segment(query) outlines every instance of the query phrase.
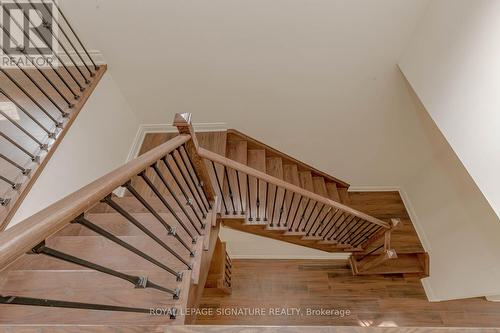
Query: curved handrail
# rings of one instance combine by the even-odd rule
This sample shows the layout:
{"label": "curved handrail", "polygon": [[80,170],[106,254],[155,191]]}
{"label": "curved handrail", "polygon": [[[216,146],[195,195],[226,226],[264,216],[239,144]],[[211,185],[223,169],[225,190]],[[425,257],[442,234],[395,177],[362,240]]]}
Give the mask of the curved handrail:
{"label": "curved handrail", "polygon": [[181,134],[114,170],[51,205],[8,229],[0,234],[0,268],[4,268],[15,260],[51,235],[60,230],[81,214],[143,170],[191,139],[191,134]]}
{"label": "curved handrail", "polygon": [[299,194],[310,199],[332,207],[337,208],[345,212],[372,223],[380,226],[386,229],[391,229],[391,225],[388,223],[347,206],[297,186],[284,181],[278,178],[269,175],[265,173],[252,168],[202,148],[198,148],[198,154],[199,156],[233,169],[237,170],[266,182]]}

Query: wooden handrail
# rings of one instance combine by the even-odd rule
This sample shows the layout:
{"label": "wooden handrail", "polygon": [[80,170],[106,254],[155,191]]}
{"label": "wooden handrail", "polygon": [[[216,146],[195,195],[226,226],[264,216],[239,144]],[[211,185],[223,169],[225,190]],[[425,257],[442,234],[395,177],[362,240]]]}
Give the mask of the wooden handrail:
{"label": "wooden handrail", "polygon": [[382,227],[389,230],[392,226],[386,222],[361,212],[337,202],[289,183],[247,166],[207,150],[200,147],[198,150],[198,155],[212,161],[226,166],[264,181],[298,194],[326,205],[337,208],[345,212]]}
{"label": "wooden handrail", "polygon": [[51,235],[55,233],[117,188],[154,163],[191,139],[191,135],[181,134],[120,167],[76,191],[10,228],[0,234],[0,268],[2,269]]}

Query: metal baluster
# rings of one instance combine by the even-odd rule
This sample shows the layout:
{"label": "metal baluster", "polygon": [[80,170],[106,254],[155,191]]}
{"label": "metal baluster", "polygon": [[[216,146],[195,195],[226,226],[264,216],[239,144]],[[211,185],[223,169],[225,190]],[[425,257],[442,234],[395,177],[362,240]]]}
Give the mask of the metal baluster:
{"label": "metal baluster", "polygon": [[259,179],[255,177],[256,183],[256,190],[257,188],[256,196],[256,221],[260,221],[260,200],[259,185],[260,181]]}
{"label": "metal baluster", "polygon": [[27,21],[38,33],[38,37],[48,46],[54,55],[59,61],[60,63],[65,69],[72,79],[78,86],[79,88],[82,93],[85,89],[76,78],[70,70],[69,72],[69,70],[60,57],[50,44],[47,41],[37,26],[32,21],[29,16],[23,9],[17,0],[12,0],[18,7],[23,13],[24,16]]}
{"label": "metal baluster", "polygon": [[73,28],[72,27],[62,11],[55,1],[53,1],[53,4],[57,9],[59,13],[64,20],[71,31],[79,43],[82,47],[87,56],[92,63],[96,71],[99,70],[99,66],[95,64],[95,63],[92,58],[89,54],[87,50]]}
{"label": "metal baluster", "polygon": [[268,222],[267,221],[268,219],[267,217],[268,211],[267,213],[268,205],[268,196],[269,184],[270,183],[266,182],[266,193],[265,197],[264,214],[264,221]]}
{"label": "metal baluster", "polygon": [[[164,242],[136,219],[122,207],[112,200],[111,195],[109,195],[101,201],[108,205],[116,211],[145,234],[155,241],[158,244],[185,264],[187,263],[183,259],[179,257],[179,255]],[[192,264],[188,264],[188,268],[191,269]],[[168,234],[172,235],[171,233]]]}
{"label": "metal baluster", "polygon": [[288,222],[289,216],[293,206],[294,198],[295,200],[295,194],[297,193],[293,192],[292,193],[292,197],[290,202],[290,206],[287,212],[287,214],[285,220],[284,226],[287,227],[288,227]]}
{"label": "metal baluster", "polygon": [[[53,65],[51,61],[47,61],[47,62],[51,68],[61,81],[71,93],[73,96],[75,100],[79,99],[80,97],[63,77],[56,69]],[[33,47],[37,50],[39,54],[43,54],[43,52],[39,49],[31,38],[29,33],[27,33],[21,25],[14,17],[9,14],[9,17],[15,24],[23,33],[26,38],[32,43],[33,43]]]}
{"label": "metal baluster", "polygon": [[29,152],[24,148],[12,139],[2,132],[0,130],[0,136],[2,137],[20,150],[24,153],[30,157],[33,162],[39,162],[40,158],[39,156],[36,156]]}
{"label": "metal baluster", "polygon": [[349,223],[353,220],[354,216],[352,215],[348,215],[339,226],[339,227],[330,237],[330,241],[332,238],[336,239],[339,235],[343,233],[344,230],[348,227]]}
{"label": "metal baluster", "polygon": [[[188,178],[181,167],[181,166],[175,157],[175,153],[172,153],[168,155],[170,155],[181,175],[184,181],[187,185],[191,192],[196,202],[198,207],[202,213],[203,214],[203,218],[206,218],[206,213],[204,205],[199,201],[197,196],[196,195],[196,185],[195,183],[191,184]],[[193,189],[194,186],[194,191]]]}
{"label": "metal baluster", "polygon": [[0,94],[4,95],[11,102],[18,108],[28,117],[44,131],[48,136],[48,138],[55,139],[56,137],[56,132],[51,132],[45,127],[35,118],[24,108],[20,105],[8,94],[4,91],[5,90],[0,89]]}
{"label": "metal baluster", "polygon": [[[90,82],[77,65],[70,53],[69,53],[64,45],[58,37],[53,31],[52,27],[49,25],[43,25],[45,24],[41,25],[46,28],[51,34],[53,38],[57,41],[58,45],[61,47],[82,77],[83,77],[85,84],[89,84]],[[32,7],[38,15],[41,20],[43,21],[44,19],[42,15],[36,8],[32,2],[31,0],[28,0]],[[49,9],[48,11],[51,16],[52,14]],[[58,20],[52,20],[57,22],[59,27],[60,27],[58,22],[56,21]],[[45,8],[47,9],[46,5]],[[59,30],[63,31],[62,29]]]}
{"label": "metal baluster", "polygon": [[381,245],[367,253],[360,258],[355,259],[358,261],[364,260],[363,259],[366,257],[374,253],[380,249],[384,247],[384,244]]}
{"label": "metal baluster", "polygon": [[233,215],[237,215],[236,210],[234,202],[232,190],[230,182],[230,180],[226,166],[224,164],[224,171],[225,177],[227,181],[229,194],[229,198],[230,198],[233,210]]}
{"label": "metal baluster", "polygon": [[[189,162],[190,166],[194,173],[196,180],[197,187],[197,191],[199,195],[202,200],[204,206],[207,211],[212,208],[211,204],[206,193],[203,182],[200,180],[191,158],[189,154],[188,154],[184,144],[183,143],[182,148]],[[202,196],[199,190],[200,187],[202,192],[203,192],[204,196]],[[206,200],[208,207],[204,204]],[[183,162],[187,165],[185,161]],[[179,149],[179,153],[180,155],[180,151]],[[194,179],[193,182],[194,184]],[[204,201],[203,198],[205,199]]]}
{"label": "metal baluster", "polygon": [[[157,163],[153,164],[152,167],[155,172],[176,202],[190,222],[193,227],[198,233],[200,235],[201,235],[200,231],[196,227],[194,222],[191,217],[186,210],[184,206],[177,197],[177,196],[161,172],[158,167]],[[193,210],[193,212],[198,219],[199,222],[202,230],[205,228],[205,225],[201,220],[196,213],[196,211],[190,206]]]}
{"label": "metal baluster", "polygon": [[19,124],[11,118],[11,117],[1,110],[0,111],[0,115],[1,115],[17,128],[27,136],[38,145],[40,149],[44,150],[48,150],[48,145],[41,142],[25,129]]}
{"label": "metal baluster", "polygon": [[358,221],[359,223],[360,219],[356,217],[351,222],[351,227],[342,235],[341,233],[339,236],[339,242],[342,243],[351,235],[352,230],[358,227],[359,227]]}
{"label": "metal baluster", "polygon": [[55,21],[59,29],[63,34],[75,52],[78,56],[89,73],[91,77],[94,77],[95,75],[88,66],[84,60],[80,53],[72,42],[71,40],[57,19],[55,19],[52,12],[46,3],[42,1],[43,2],[41,2],[47,11],[50,15],[52,19],[52,21]]}
{"label": "metal baluster", "polygon": [[249,176],[247,173],[246,177],[247,183],[247,208],[249,211],[249,216],[248,220],[251,221],[253,220],[251,206],[250,185]]}
{"label": "metal baluster", "polygon": [[317,226],[314,232],[313,231],[313,236],[317,236],[317,231],[321,228],[319,227],[323,226],[326,219],[329,215],[331,213],[332,209],[331,207],[328,207],[328,209],[324,216],[323,217],[321,221]]}
{"label": "metal baluster", "polygon": [[28,176],[31,171],[31,169],[28,169],[24,168],[17,163],[1,153],[0,154],[0,158],[4,160],[15,167],[21,171],[23,175]]}
{"label": "metal baluster", "polygon": [[16,190],[20,188],[21,184],[17,183],[16,183],[5,177],[1,175],[0,176],[0,180],[1,180],[10,185],[11,185],[12,188]]}
{"label": "metal baluster", "polygon": [[311,218],[313,215],[318,203],[316,200],[315,203],[313,207],[310,212],[309,216],[308,217],[305,224],[303,226],[301,230],[303,232],[305,232],[306,228],[309,223]]}
{"label": "metal baluster", "polygon": [[[175,182],[177,186],[181,191],[184,196],[187,203],[191,208],[196,215],[201,224],[201,219],[197,213],[193,202],[194,200],[189,197],[184,188],[179,181],[175,175],[169,164],[168,165],[167,157],[164,157],[161,159],[168,170],[170,174],[172,179],[174,179]],[[203,218],[205,218],[204,212],[200,210],[202,214]]]}
{"label": "metal baluster", "polygon": [[352,244],[355,244],[367,234],[377,226],[371,223],[369,223],[365,229],[364,227],[364,230],[358,234],[358,235],[354,240],[353,238]]}
{"label": "metal baluster", "polygon": [[236,173],[237,178],[238,190],[240,201],[241,215],[244,215],[245,213],[243,209],[243,200],[241,190],[240,183],[240,179],[239,172],[238,170],[234,170]]}
{"label": "metal baluster", "polygon": [[[16,65],[16,66],[30,81],[55,107],[60,112],[63,117],[67,117],[69,114],[61,108],[47,92],[39,85],[37,81],[33,79],[33,77],[28,74],[19,64],[18,62],[8,55],[8,53],[5,48],[1,47],[0,48],[3,50],[4,54],[8,56]],[[16,47],[20,47],[17,42],[12,38],[9,31],[8,31],[0,24],[1,29],[2,29],[7,36],[16,44]],[[35,63],[30,59],[32,58],[27,57],[31,63]],[[71,107],[71,103],[68,103],[69,107]]]}
{"label": "metal baluster", "polygon": [[188,229],[180,218],[175,211],[152,182],[147,176],[143,170],[139,175],[153,192],[174,217],[175,219],[182,228],[188,234],[191,239],[193,244],[197,243],[196,242],[196,239],[190,230]]}
{"label": "metal baluster", "polygon": [[0,66],[0,71],[18,88],[43,112],[55,125],[58,128],[62,128],[63,124],[55,119],[48,111],[44,109],[36,99],[29,93],[6,71],[1,67]]}
{"label": "metal baluster", "polygon": [[226,216],[227,215],[229,215],[229,212],[227,208],[223,192],[219,179],[215,165],[213,161],[211,161],[211,162],[216,180],[221,196],[222,201],[224,206]]}
{"label": "metal baluster", "polygon": [[359,237],[371,224],[369,221],[364,221],[363,225],[357,230],[353,233],[352,237],[348,238],[350,244],[351,243]]}
{"label": "metal baluster", "polygon": [[[139,308],[118,306],[99,304],[56,300],[14,296],[9,295],[7,296],[0,295],[0,304],[35,306],[57,308],[85,309],[92,310],[126,312],[151,314],[151,308]],[[172,307],[170,315],[170,319],[175,319],[177,311]]]}
{"label": "metal baluster", "polygon": [[0,205],[3,206],[7,206],[9,204],[11,200],[8,198],[0,198]]}
{"label": "metal baluster", "polygon": [[148,255],[135,247],[119,238],[88,220],[85,217],[81,216],[73,221],[73,223],[77,223],[94,232],[104,237],[118,245],[130,251],[144,259],[163,269],[176,277],[177,281],[182,281],[182,272],[177,272]]}
{"label": "metal baluster", "polygon": [[296,221],[297,214],[301,205],[303,198],[303,196],[300,196],[300,200],[299,201],[296,209],[292,220],[288,231],[291,232],[292,232],[294,224],[295,224],[295,219]]}
{"label": "metal baluster", "polygon": [[[191,249],[182,239],[177,233],[176,230],[169,225],[154,209],[138,192],[134,189],[129,180],[124,186],[155,218],[165,227],[169,235],[174,236],[189,252],[191,257],[194,257],[195,253]],[[188,263],[176,253],[171,253],[173,254],[188,267],[192,266]]]}
{"label": "metal baluster", "polygon": [[382,227],[377,225],[376,224],[376,228],[371,231],[365,236],[360,239],[357,244],[353,244],[353,247],[356,247],[360,245],[367,240],[381,229],[382,229]]}
{"label": "metal baluster", "polygon": [[328,222],[324,224],[323,228],[321,230],[318,235],[322,237],[324,232],[328,227],[336,215],[338,214],[339,210],[340,209],[336,209],[331,215],[331,216],[328,221]]}
{"label": "metal baluster", "polygon": [[287,190],[285,189],[282,202],[281,204],[279,217],[278,220],[278,227],[281,227],[281,220],[284,209],[284,205],[286,200]]}
{"label": "metal baluster", "polygon": [[301,215],[298,226],[297,226],[295,231],[298,232],[299,232],[300,227],[302,223],[305,219],[305,214],[307,211],[309,207],[309,205],[312,201],[309,197],[308,200],[307,204],[305,208],[301,213]]}
{"label": "metal baluster", "polygon": [[[318,211],[318,213],[315,218],[306,234],[306,236],[309,236],[310,233],[317,221],[319,217],[323,211],[323,210],[325,206],[323,203],[321,207]],[[307,229],[304,227],[303,231],[304,231]]]}
{"label": "metal baluster", "polygon": [[332,230],[337,229],[337,223],[338,225],[339,221],[343,221],[345,219],[344,212],[343,212],[339,210],[336,214],[337,216],[335,219],[335,221],[331,226],[327,232],[323,235],[323,239],[325,240],[330,237],[328,237],[328,236]]}
{"label": "metal baluster", "polygon": [[275,206],[277,197],[278,186],[275,185],[275,189],[273,201],[272,211],[270,227],[273,227],[274,225]]}

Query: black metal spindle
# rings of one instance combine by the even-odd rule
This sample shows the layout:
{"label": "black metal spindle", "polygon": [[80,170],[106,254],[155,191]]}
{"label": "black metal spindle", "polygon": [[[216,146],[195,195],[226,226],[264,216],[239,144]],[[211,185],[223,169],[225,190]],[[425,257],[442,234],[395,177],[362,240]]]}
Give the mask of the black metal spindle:
{"label": "black metal spindle", "polygon": [[[52,36],[58,44],[63,50],[66,54],[72,63],[84,80],[85,84],[89,84],[90,82],[87,78],[83,73],[73,58],[64,45],[58,37],[54,32],[51,25],[41,25],[45,28],[50,32]],[[34,5],[31,0],[28,0],[32,7],[38,15],[41,20],[43,21],[44,19],[41,12],[38,11]],[[60,28],[59,24],[56,19],[52,21],[54,21],[58,24],[59,28]],[[52,17],[52,14],[50,10],[48,10],[49,13]],[[64,31],[61,28],[60,31]],[[47,9],[46,5],[45,8]]]}
{"label": "black metal spindle", "polygon": [[300,198],[292,220],[290,226],[288,230],[290,232],[292,232],[298,212],[301,206],[302,201],[304,197],[302,196],[300,196]]}
{"label": "black metal spindle", "polygon": [[321,220],[320,223],[318,223],[316,228],[312,234],[313,236],[317,236],[317,233],[319,229],[323,226],[324,226],[325,222],[325,221],[330,214],[333,208],[329,207]]}
{"label": "black metal spindle", "polygon": [[[186,262],[171,248],[157,236],[142,224],[128,212],[122,207],[114,201],[112,199],[110,194],[101,201],[108,205],[116,211],[145,234],[155,241],[158,244],[166,250],[173,255],[180,261],[186,264]],[[187,264],[189,269],[191,269],[192,264]]]}
{"label": "black metal spindle", "polygon": [[0,154],[0,159],[2,159],[21,171],[23,175],[28,176],[31,171],[31,169],[27,169],[21,166],[17,163],[11,159],[1,153]]}
{"label": "black metal spindle", "polygon": [[96,225],[82,216],[81,216],[74,220],[74,223],[77,223],[108,239],[109,240],[148,261],[163,269],[176,277],[178,281],[182,280],[182,272],[177,272],[158,261],[135,247],[119,238],[102,228]]}
{"label": "black metal spindle", "polygon": [[4,139],[8,141],[17,148],[30,157],[33,162],[39,162],[39,156],[36,156],[28,151],[23,147],[4,133],[0,131],[0,136],[4,138]]}
{"label": "black metal spindle", "polygon": [[22,184],[16,183],[13,181],[1,175],[0,176],[0,180],[1,180],[10,185],[11,185],[12,188],[17,190],[21,185]]}
{"label": "black metal spindle", "polygon": [[360,239],[368,232],[373,228],[375,227],[375,225],[369,222],[358,234],[351,242],[353,244],[354,244]]}
{"label": "black metal spindle", "polygon": [[247,201],[246,203],[247,209],[249,212],[249,216],[248,220],[251,221],[253,220],[252,213],[251,205],[250,186],[249,176],[247,173],[246,177],[247,185]]}
{"label": "black metal spindle", "polygon": [[368,221],[364,221],[364,222],[360,228],[353,233],[352,237],[351,237],[348,239],[349,243],[353,243],[358,237],[359,236],[372,224]]}
{"label": "black metal spindle", "polygon": [[324,234],[323,235],[323,239],[325,240],[330,237],[328,237],[328,236],[332,230],[336,230],[334,232],[336,231],[337,227],[337,225],[345,219],[344,212],[339,210],[335,219],[334,223],[331,224],[331,226],[328,231]]}
{"label": "black metal spindle", "polygon": [[[184,152],[184,155],[187,156],[187,159],[194,174],[194,178],[196,179],[196,183],[193,179],[193,183],[197,184],[197,191],[200,197],[206,210],[212,209],[212,207],[205,190],[204,184],[200,179],[198,175],[197,170],[194,166],[194,164],[192,160],[185,147],[184,143],[181,147]],[[205,195],[203,196],[202,197],[201,193],[202,192]],[[182,153],[181,155],[179,149],[179,154],[183,157]],[[205,205],[205,201],[207,203],[208,207]],[[187,165],[185,161],[183,162]],[[191,178],[192,176],[190,172]],[[200,191],[200,187],[201,188],[201,192]]]}
{"label": "black metal spindle", "polygon": [[322,229],[321,227],[321,231],[318,233],[316,234],[322,237],[324,232],[328,227],[339,211],[339,209],[336,209],[332,214],[331,212],[330,219],[329,217],[328,222],[324,223]]}
{"label": "black metal spindle", "polygon": [[260,191],[259,187],[260,179],[259,179],[255,177],[256,183],[256,221],[260,221]]}
{"label": "black metal spindle", "polygon": [[[197,232],[200,236],[201,235],[200,231],[197,228],[194,221],[193,220],[190,215],[182,204],[164,176],[159,169],[157,163],[156,163],[152,165],[152,167],[156,174],[160,179],[163,184],[167,189],[176,202],[183,212],[186,217],[190,222],[193,227]],[[205,225],[201,220],[196,213],[196,211],[190,206],[192,209],[194,214],[198,219],[201,228],[204,229]]]}
{"label": "black metal spindle", "polygon": [[[57,70],[54,66],[51,61],[47,61],[47,62],[53,71],[61,81],[71,93],[73,95],[74,99],[79,99],[80,97],[62,75]],[[21,25],[14,17],[9,14],[9,17],[22,32],[29,42],[33,43],[33,47],[37,50],[39,54],[43,54],[42,52],[36,45],[31,38],[29,33],[25,31],[23,27]],[[58,58],[59,60],[60,62],[60,58]]]}
{"label": "black metal spindle", "polygon": [[264,203],[265,201],[264,210],[264,221],[268,222],[268,216],[267,218],[268,212],[268,198],[269,184],[267,181],[266,184],[265,198]]}
{"label": "black metal spindle", "polygon": [[[154,217],[164,226],[168,233],[170,235],[174,236],[189,252],[191,257],[194,257],[195,253],[192,250],[179,235],[174,228],[171,227],[156,211],[133,187],[129,180],[124,186]],[[192,266],[188,263],[176,253],[174,255],[186,265],[186,266],[190,267]]]}
{"label": "black metal spindle", "polygon": [[273,201],[271,217],[270,227],[273,227],[274,225],[274,223],[275,207],[277,196],[278,186],[275,185],[275,188]]}
{"label": "black metal spindle", "polygon": [[224,171],[225,177],[227,181],[228,186],[229,198],[230,198],[233,210],[233,215],[237,215],[236,210],[231,185],[230,179],[228,173],[226,166],[224,164]]}
{"label": "black metal spindle", "polygon": [[[321,207],[318,211],[318,213],[311,224],[308,231],[307,230],[306,236],[309,236],[310,234],[310,233],[316,224],[320,215],[321,215],[325,206],[323,203]],[[305,232],[305,227],[304,230]]]}
{"label": "black metal spindle", "polygon": [[44,144],[35,137],[30,133],[23,127],[8,115],[0,109],[0,115],[1,115],[22,132],[38,145],[40,149],[45,150],[49,149],[48,148],[48,144]]}
{"label": "black metal spindle", "polygon": [[238,189],[239,197],[240,201],[240,205],[241,211],[240,210],[241,215],[244,215],[243,202],[242,194],[241,191],[240,180],[239,171],[237,170],[233,170],[236,172]]}
{"label": "black metal spindle", "polygon": [[64,36],[80,59],[92,78],[94,74],[88,66],[84,60],[82,56],[73,43],[67,34],[65,30],[61,25],[58,20],[54,17],[52,12],[46,3],[42,1],[42,3],[46,10],[50,15],[52,19],[52,21],[55,21],[59,29],[58,30],[62,32]]}
{"label": "black metal spindle", "polygon": [[[168,170],[172,178],[182,193],[187,203],[195,213],[196,214],[199,221],[201,222],[201,219],[197,213],[195,208],[194,205],[194,199],[190,198],[186,191],[180,182],[175,175],[175,174],[172,169],[168,162],[167,157],[168,156],[166,156],[161,159]],[[204,219],[206,216],[202,210],[200,210],[201,213]],[[191,191],[189,187],[187,188]]]}
{"label": "black metal spindle", "polygon": [[4,96],[11,102],[19,109],[36,124],[48,135],[48,138],[55,139],[56,135],[56,132],[51,132],[44,126],[23,107],[7,93],[3,90],[0,87],[0,93]]}
{"label": "black metal spindle", "polygon": [[292,192],[292,197],[290,201],[290,205],[287,211],[286,217],[283,225],[284,227],[288,227],[288,220],[290,213],[292,210],[293,205],[296,193],[294,192]]}
{"label": "black metal spindle", "polygon": [[314,214],[315,211],[318,204],[318,203],[319,202],[315,201],[313,208],[312,208],[308,217],[305,224],[303,226],[301,230],[303,232],[305,232],[306,229],[309,224],[311,219]]}
{"label": "black metal spindle", "polygon": [[9,204],[11,200],[8,198],[0,198],[0,205],[3,206],[7,206]]}
{"label": "black metal spindle", "polygon": [[313,200],[312,201],[309,197],[308,200],[308,201],[305,207],[301,213],[300,219],[295,231],[298,232],[299,232],[301,226],[303,221],[305,221],[305,214],[307,211],[309,207],[309,205]]}
{"label": "black metal spindle", "polygon": [[352,220],[353,220],[354,216],[349,214],[343,221],[339,226],[339,228],[331,235],[329,239],[337,239],[338,236],[343,233],[343,232],[349,225]]}
{"label": "black metal spindle", "polygon": [[372,230],[365,236],[364,236],[355,244],[353,244],[353,247],[356,247],[362,244],[371,237],[382,229],[382,227],[377,225],[375,225],[376,227]]}
{"label": "black metal spindle", "polygon": [[356,258],[357,261],[361,261],[362,260],[366,257],[374,253],[385,246],[383,245],[385,244],[381,244],[381,245],[373,249],[359,258]]}
{"label": "black metal spindle", "polygon": [[175,211],[164,197],[153,183],[147,176],[145,171],[142,171],[139,175],[153,192],[156,196],[169,211],[174,217],[178,223],[182,228],[190,237],[192,239],[192,243],[196,243],[196,239],[190,230],[186,227],[184,223],[180,218]]}
{"label": "black metal spindle", "polygon": [[227,215],[229,215],[229,211],[228,211],[224,196],[223,190],[221,186],[217,171],[215,165],[215,164],[212,160],[211,162],[212,166],[216,180],[220,194],[221,194],[221,198],[224,206],[226,216]]}
{"label": "black metal spindle", "polygon": [[21,85],[4,69],[0,66],[0,71],[19,89],[41,110],[55,125],[57,128],[61,128],[63,124],[55,119],[48,111],[43,108],[39,102]]}
{"label": "black metal spindle", "polygon": [[[78,86],[79,88],[82,93],[85,89],[68,68],[54,49],[51,45],[46,39],[43,34],[39,29],[38,26],[33,23],[30,17],[18,2],[17,0],[12,0],[22,12],[24,16],[27,21],[33,28],[38,34],[38,36],[48,47],[59,61],[60,63],[72,79]],[[59,45],[61,45],[60,42]]]}
{"label": "black metal spindle", "polygon": [[[202,213],[204,218],[206,218],[206,213],[209,213],[208,212],[202,202],[199,201],[197,194],[196,184],[194,182],[193,184],[189,181],[189,177],[185,174],[184,170],[181,166],[179,162],[177,160],[174,153],[172,152],[173,153],[169,154],[174,162],[185,183],[188,187],[189,188],[198,207]],[[188,170],[188,174],[190,174],[189,172]]]}
{"label": "black metal spindle", "polygon": [[165,292],[173,295],[174,299],[178,299],[180,290],[173,290],[156,284],[150,281],[145,277],[135,276],[120,272],[109,268],[71,255],[51,248],[46,246],[44,242],[43,242],[32,249],[32,252],[36,254],[43,254],[59,260],[71,263],[110,275],[132,283],[137,288],[150,288]]}
{"label": "black metal spindle", "polygon": [[86,48],[77,34],[58,5],[57,5],[55,1],[53,1],[53,4],[57,9],[59,13],[66,23],[66,24],[69,28],[79,43],[89,59],[92,63],[96,72],[99,68],[99,66],[97,65],[89,54]]}
{"label": "black metal spindle", "polygon": [[[0,304],[31,306],[38,306],[42,307],[80,309],[122,312],[140,313],[151,314],[151,308],[143,308],[127,307],[110,305],[90,303],[77,302],[35,298],[9,295],[7,296],[0,295]],[[168,311],[170,311],[170,319],[175,319],[177,311],[173,308]]]}
{"label": "black metal spindle", "polygon": [[[12,57],[8,57],[15,63],[17,68],[24,74],[37,89],[50,101],[61,114],[63,117],[67,117],[69,114],[61,108],[57,102],[47,93],[33,77],[26,72],[24,68],[20,66],[18,62]],[[9,31],[5,29],[5,27],[0,24],[1,29],[3,30],[5,34],[13,40],[18,48],[20,47],[17,42],[11,36]],[[4,47],[2,46],[0,49],[3,50],[4,54],[8,56],[8,53]],[[32,58],[26,57],[31,60],[29,61],[33,63],[35,62],[30,59]],[[38,68],[37,66],[34,67]]]}
{"label": "black metal spindle", "polygon": [[281,227],[281,221],[283,212],[287,194],[287,189],[285,189],[283,196],[283,198],[281,204],[279,215],[278,222],[278,227]]}
{"label": "black metal spindle", "polygon": [[352,234],[351,234],[354,229],[359,228],[360,224],[359,225],[360,219],[356,217],[351,223],[351,227],[342,235],[341,233],[339,236],[339,241],[340,243],[344,243]]}

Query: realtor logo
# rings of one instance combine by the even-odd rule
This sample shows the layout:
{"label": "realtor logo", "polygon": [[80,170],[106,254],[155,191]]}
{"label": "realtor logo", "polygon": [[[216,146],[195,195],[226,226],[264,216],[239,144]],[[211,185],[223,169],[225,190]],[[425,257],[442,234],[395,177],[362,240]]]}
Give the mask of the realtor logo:
{"label": "realtor logo", "polygon": [[2,19],[1,27],[2,33],[2,50],[4,54],[13,55],[52,55],[54,50],[53,45],[53,39],[54,33],[52,4],[45,2],[36,2],[32,0],[10,0],[8,1],[1,1]]}

